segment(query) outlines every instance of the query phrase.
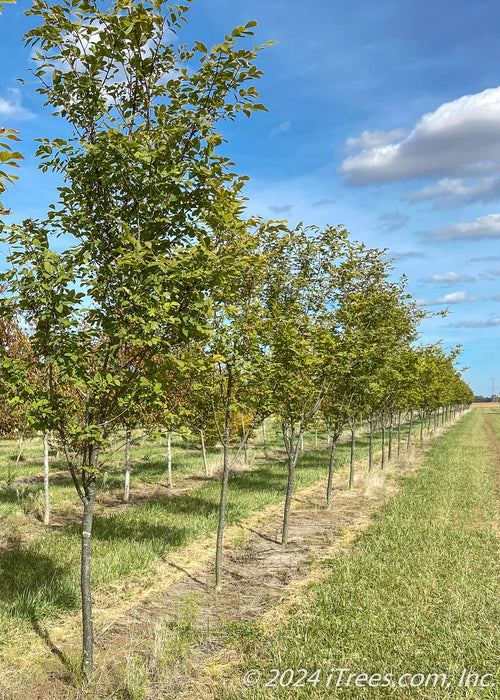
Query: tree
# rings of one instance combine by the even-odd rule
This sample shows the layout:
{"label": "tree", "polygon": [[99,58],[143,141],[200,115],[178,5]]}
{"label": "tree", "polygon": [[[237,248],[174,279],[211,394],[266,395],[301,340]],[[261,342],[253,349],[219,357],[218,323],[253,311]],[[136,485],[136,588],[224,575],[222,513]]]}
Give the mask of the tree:
{"label": "tree", "polygon": [[[267,258],[262,244],[269,232],[266,227],[253,220],[242,221],[235,217],[228,227],[223,226],[218,235],[224,238],[222,264],[230,263],[234,273],[213,295],[212,334],[199,354],[202,358],[188,406],[199,420],[198,427],[202,436],[207,419],[206,408],[209,399],[212,420],[223,449],[223,461],[215,569],[215,587],[218,592],[222,587],[222,551],[230,470],[247,442],[250,433],[269,413],[270,396],[265,380],[269,364],[266,340],[269,334],[269,322],[263,305],[263,288],[267,272]],[[231,456],[232,446],[235,450]]]}
{"label": "tree", "polygon": [[[110,434],[136,403],[162,394],[154,360],[158,353],[176,363],[174,348],[204,334],[210,312],[210,288],[214,282],[209,263],[218,254],[210,223],[213,217],[223,217],[228,203],[236,201],[244,181],[231,172],[231,162],[216,151],[223,141],[216,123],[261,109],[253,81],[261,75],[254,64],[259,49],[237,48],[237,39],[252,35],[253,22],[238,28],[210,50],[197,41],[192,50],[172,43],[171,34],[182,30],[188,5],[174,6],[163,0],[151,2],[78,0],[49,3],[37,0],[27,14],[40,22],[24,37],[33,48],[40,93],[57,116],[66,120],[73,131],[68,139],[42,139],[38,150],[43,170],[52,169],[65,177],[57,205],[52,205],[45,222],[27,221],[8,230],[6,237],[11,247],[10,268],[4,277],[14,294],[3,302],[16,308],[33,325],[32,342],[37,357],[43,358],[49,371],[51,419],[56,425],[76,491],[83,504],[81,574],[84,672],[89,676],[93,666],[93,634],[90,577],[91,536],[97,477],[105,465],[105,447]],[[60,254],[50,247],[53,236],[73,237],[74,244]]]}

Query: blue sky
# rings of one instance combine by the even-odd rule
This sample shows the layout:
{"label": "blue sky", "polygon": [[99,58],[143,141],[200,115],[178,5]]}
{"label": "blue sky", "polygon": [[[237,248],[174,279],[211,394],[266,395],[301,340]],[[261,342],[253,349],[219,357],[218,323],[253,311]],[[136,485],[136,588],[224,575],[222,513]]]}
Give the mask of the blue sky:
{"label": "blue sky", "polygon": [[[500,388],[500,368],[497,361],[500,336],[500,46],[498,39],[500,5],[494,1],[436,0],[432,4],[414,0],[311,0],[307,4],[298,0],[194,0],[185,39],[215,43],[234,26],[256,19],[256,41],[278,41],[259,55],[259,67],[266,73],[257,86],[269,111],[240,121],[225,129],[226,151],[236,163],[237,172],[251,176],[246,192],[253,214],[311,224],[344,224],[355,238],[373,246],[388,248],[398,275],[406,274],[410,293],[436,311],[448,307],[450,315],[427,320],[422,327],[422,341],[464,345],[462,364],[471,367],[464,376],[477,393],[491,394],[492,378]],[[56,135],[63,126],[42,105],[27,70],[30,55],[20,38],[30,25],[23,13],[32,3],[20,0],[16,6],[6,6],[0,21],[2,73],[0,80],[0,124],[20,131],[24,156],[19,182],[2,198],[16,219],[40,216],[55,197],[56,178],[37,172],[33,138]],[[22,88],[15,80],[21,76],[28,82]]]}

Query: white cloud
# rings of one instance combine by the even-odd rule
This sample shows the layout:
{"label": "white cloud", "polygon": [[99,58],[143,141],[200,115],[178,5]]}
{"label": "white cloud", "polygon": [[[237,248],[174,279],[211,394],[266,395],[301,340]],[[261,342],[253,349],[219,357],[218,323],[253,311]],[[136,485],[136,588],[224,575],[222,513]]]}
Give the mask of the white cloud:
{"label": "white cloud", "polygon": [[435,283],[447,283],[451,282],[456,283],[462,283],[473,282],[477,281],[476,278],[468,275],[460,275],[454,272],[449,272],[442,275],[437,274],[430,277],[425,280],[426,282]]}
{"label": "white cloud", "polygon": [[479,301],[484,298],[480,295],[474,295],[468,296],[464,290],[447,294],[435,300],[418,300],[419,304],[428,306],[431,305],[439,305],[458,304]]}
{"label": "white cloud", "polygon": [[422,259],[427,257],[427,254],[425,252],[417,251],[408,251],[404,252],[395,253],[391,256],[394,260],[399,261],[409,260],[414,259]]}
{"label": "white cloud", "polygon": [[288,204],[286,205],[281,205],[283,206],[275,205],[269,205],[269,208],[273,213],[278,214],[287,214],[291,212],[294,208],[294,205]]}
{"label": "white cloud", "polygon": [[452,326],[455,328],[481,328],[496,327],[500,326],[500,318],[498,317],[493,318],[481,321],[464,321],[457,323]]}
{"label": "white cloud", "polygon": [[280,123],[277,127],[272,130],[271,129],[270,135],[271,137],[289,131],[291,127],[291,123],[288,121],[287,121]]}
{"label": "white cloud", "polygon": [[[348,184],[361,185],[425,177],[469,177],[489,174],[498,170],[500,165],[500,87],[488,89],[478,94],[468,95],[440,106],[436,111],[424,115],[408,136],[395,143],[364,148],[359,154],[351,156],[344,161],[339,169]],[[394,132],[387,132],[387,138]]]}
{"label": "white cloud", "polygon": [[349,152],[363,151],[363,150],[381,147],[394,143],[404,138],[408,133],[402,129],[397,129],[389,132],[385,132],[380,130],[371,132],[365,130],[359,138],[348,138],[345,145],[345,150]]}
{"label": "white cloud", "polygon": [[468,240],[491,239],[500,238],[500,214],[491,214],[472,221],[455,224],[426,233],[426,239],[430,241],[463,240]]}
{"label": "white cloud", "polygon": [[471,180],[466,180],[462,178],[445,178],[440,180],[434,185],[425,187],[418,191],[409,192],[405,195],[404,199],[412,203],[424,200],[435,199],[433,209],[462,206],[478,202],[488,202],[500,198],[500,177],[486,177],[481,179]]}
{"label": "white cloud", "polygon": [[15,120],[25,120],[34,118],[36,115],[29,110],[23,107],[21,103],[21,91],[17,88],[7,88],[5,97],[0,97],[0,117],[4,117],[8,120],[14,119]]}

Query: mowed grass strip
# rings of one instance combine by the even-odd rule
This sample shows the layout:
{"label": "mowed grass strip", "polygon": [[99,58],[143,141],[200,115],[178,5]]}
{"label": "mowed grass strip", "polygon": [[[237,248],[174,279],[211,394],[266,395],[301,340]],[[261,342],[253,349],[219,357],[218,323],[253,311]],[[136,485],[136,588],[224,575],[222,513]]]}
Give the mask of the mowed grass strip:
{"label": "mowed grass strip", "polygon": [[[366,697],[427,698],[500,698],[499,654],[500,588],[500,546],[493,526],[498,516],[498,494],[494,484],[499,455],[494,444],[488,440],[483,409],[475,409],[429,450],[424,468],[405,480],[404,490],[379,512],[378,517],[350,554],[328,562],[331,572],[321,584],[311,585],[303,602],[292,613],[287,625],[272,631],[258,624],[241,626],[238,646],[245,659],[223,683],[224,671],[218,679],[225,688],[217,697],[226,699],[283,697],[298,698]],[[396,680],[403,674],[446,674],[449,688],[434,687],[432,678],[426,688],[416,676],[413,688],[369,687],[367,683],[335,686],[340,672],[335,672],[327,689],[326,684],[331,668],[345,668],[356,674],[392,674]],[[487,688],[473,687],[474,676],[468,688],[458,685],[464,669],[494,676],[486,678]],[[272,688],[263,686],[275,676],[269,669],[296,669],[292,682],[290,672],[282,677],[289,687],[280,687],[279,677]],[[241,682],[247,669],[261,669],[261,682],[247,689]],[[303,680],[302,685],[291,687],[302,675],[296,671],[307,668],[309,678],[317,668],[322,669],[318,682]],[[237,627],[230,631],[231,640],[239,637]]]}

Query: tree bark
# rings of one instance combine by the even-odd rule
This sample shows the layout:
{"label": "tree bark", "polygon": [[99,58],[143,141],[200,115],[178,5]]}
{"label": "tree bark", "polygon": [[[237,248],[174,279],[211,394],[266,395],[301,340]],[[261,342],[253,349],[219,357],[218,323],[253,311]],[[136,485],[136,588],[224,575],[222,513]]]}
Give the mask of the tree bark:
{"label": "tree bark", "polygon": [[125,473],[124,496],[124,501],[127,502],[129,501],[130,493],[130,458],[131,436],[131,431],[127,429],[126,433],[125,454]]}
{"label": "tree bark", "polygon": [[22,455],[23,450],[24,450],[23,440],[23,436],[20,436],[19,440],[19,444],[18,453],[16,460],[16,464],[19,462]]}
{"label": "tree bark", "polygon": [[232,375],[230,371],[228,377],[225,412],[225,417],[223,439],[223,467],[219,511],[219,519],[216,544],[215,577],[215,591],[218,592],[222,589],[222,557],[224,528],[225,524],[228,483],[230,467],[229,453],[230,437],[230,409],[232,398]]}
{"label": "tree bark", "polygon": [[391,413],[390,417],[390,421],[388,431],[388,451],[387,458],[389,462],[392,458],[392,441],[393,421],[393,417]]}
{"label": "tree bark", "polygon": [[409,430],[407,442],[407,451],[409,451],[411,447],[412,436],[413,418],[413,409],[411,409],[410,412],[410,417]]}
{"label": "tree bark", "polygon": [[288,541],[290,520],[291,502],[293,492],[294,474],[297,456],[289,459],[289,464],[287,486],[284,510],[281,544],[286,545]]}
{"label": "tree bark", "polygon": [[200,431],[200,436],[202,453],[203,461],[205,476],[208,477],[209,475],[208,465],[207,460],[205,444],[204,437],[204,430]]}
{"label": "tree bark", "polygon": [[173,485],[172,478],[172,466],[171,443],[171,431],[167,431],[167,484],[170,489]]}
{"label": "tree bark", "polygon": [[266,460],[268,459],[268,455],[267,444],[266,436],[265,419],[264,419],[262,423],[262,432],[263,442],[264,456]]}
{"label": "tree bark", "polygon": [[331,504],[332,487],[333,477],[335,462],[335,455],[337,443],[338,436],[333,436],[330,452],[327,489],[326,496],[327,508],[329,508]]}
{"label": "tree bark", "polygon": [[349,476],[348,489],[352,489],[354,482],[354,473],[355,451],[355,429],[351,427],[351,439],[350,462],[350,467]]}
{"label": "tree bark", "polygon": [[368,418],[369,426],[369,449],[368,468],[368,472],[372,472],[373,462],[373,433],[374,431],[373,418]]}
{"label": "tree bark", "polygon": [[[84,487],[84,510],[82,524],[81,571],[82,623],[82,645],[83,649],[82,662],[82,669],[86,677],[90,679],[93,669],[93,623],[91,581],[91,539],[96,489],[96,474],[83,471]],[[89,466],[93,468],[97,467],[98,449],[92,445],[89,449]]]}
{"label": "tree bark", "polygon": [[242,440],[244,440],[243,451],[244,453],[244,466],[248,468],[248,458],[247,445],[247,441],[243,439],[245,438],[245,424],[244,415],[242,412],[241,416],[242,432]]}
{"label": "tree bark", "polygon": [[285,505],[283,511],[283,527],[281,533],[281,544],[284,545],[288,542],[288,533],[290,525],[290,513],[292,502],[293,484],[297,462],[303,430],[302,426],[300,426],[296,441],[295,438],[295,427],[290,428],[290,435],[287,434],[286,425],[282,424],[283,439],[288,457],[288,478],[286,488]]}
{"label": "tree bark", "polygon": [[44,432],[43,438],[44,456],[44,524],[49,526],[50,520],[50,504],[49,481],[49,454],[48,433]]}
{"label": "tree bark", "polygon": [[401,439],[401,412],[398,412],[397,433],[397,454],[398,458],[400,457]]}
{"label": "tree bark", "polygon": [[383,469],[385,465],[385,424],[386,423],[382,422],[381,433],[381,469]]}

